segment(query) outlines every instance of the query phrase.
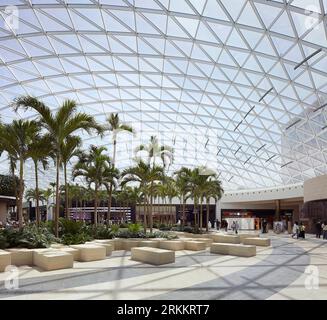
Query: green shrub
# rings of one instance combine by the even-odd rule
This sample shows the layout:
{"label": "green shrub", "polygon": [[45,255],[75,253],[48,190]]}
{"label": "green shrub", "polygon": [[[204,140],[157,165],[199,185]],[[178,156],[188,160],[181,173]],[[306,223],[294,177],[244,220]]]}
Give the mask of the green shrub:
{"label": "green shrub", "polygon": [[114,234],[118,232],[119,230],[119,225],[114,224],[110,226],[112,227],[110,228],[112,233]]}
{"label": "green shrub", "polygon": [[159,229],[160,230],[165,231],[169,231],[173,228],[172,227],[165,224],[160,224]]}
{"label": "green shrub", "polygon": [[122,223],[118,226],[121,228],[128,228],[128,224],[126,223]]}
{"label": "green shrub", "polygon": [[91,241],[92,239],[93,238],[89,235],[85,233],[73,234],[67,233],[63,235],[60,242],[66,245],[70,245],[83,244],[88,241]]}
{"label": "green shrub", "polygon": [[81,221],[75,221],[62,218],[60,218],[59,221],[59,229],[60,235],[69,234],[73,234],[71,235],[83,233],[85,230],[85,224]]}
{"label": "green shrub", "polygon": [[0,249],[16,247],[19,248],[45,248],[50,246],[52,242],[56,242],[58,240],[54,236],[48,229],[43,226],[38,227],[35,225],[28,225],[21,230],[11,229],[5,229],[0,232]]}
{"label": "green shrub", "polygon": [[132,233],[136,233],[140,232],[141,228],[142,227],[138,224],[129,224],[128,227],[128,231]]}
{"label": "green shrub", "polygon": [[111,229],[104,225],[100,225],[96,226],[88,226],[85,233],[89,234],[92,238],[97,239],[112,239],[114,236]]}

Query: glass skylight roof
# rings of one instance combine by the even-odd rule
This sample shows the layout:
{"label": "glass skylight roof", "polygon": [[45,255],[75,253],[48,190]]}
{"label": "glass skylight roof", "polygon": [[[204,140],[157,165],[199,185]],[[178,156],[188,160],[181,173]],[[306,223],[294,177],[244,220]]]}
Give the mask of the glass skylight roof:
{"label": "glass skylight roof", "polygon": [[[302,182],[306,179],[327,172],[327,107],[322,107],[327,101],[327,53],[326,22],[327,0],[260,1],[228,0],[3,0],[0,6],[0,107],[2,120],[8,122],[17,117],[27,118],[35,116],[32,111],[15,113],[8,106],[12,99],[21,94],[36,95],[55,110],[67,98],[76,99],[81,110],[92,114],[99,122],[104,123],[106,116],[112,112],[118,112],[124,122],[132,124],[138,132],[137,137],[121,134],[118,153],[118,166],[123,169],[132,163],[133,148],[140,143],[146,143],[152,134],[158,136],[160,142],[175,147],[175,160],[168,170],[172,172],[183,165],[190,166],[205,165],[218,171],[226,189],[265,187]],[[109,135],[102,140],[98,137],[83,136],[85,148],[90,144],[112,145]],[[3,156],[0,163],[0,170],[5,173],[9,168]],[[44,184],[51,180],[51,174],[47,173]],[[297,67],[299,63],[312,55],[308,61]],[[32,173],[27,181],[33,183]]]}

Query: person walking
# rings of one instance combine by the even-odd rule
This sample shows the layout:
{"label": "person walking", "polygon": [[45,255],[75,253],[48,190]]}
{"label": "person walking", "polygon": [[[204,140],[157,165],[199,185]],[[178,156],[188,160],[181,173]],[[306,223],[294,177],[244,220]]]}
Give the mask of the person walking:
{"label": "person walking", "polygon": [[267,233],[267,221],[264,219],[262,223],[262,233]]}
{"label": "person walking", "polygon": [[235,234],[238,234],[239,226],[239,225],[238,221],[235,221]]}
{"label": "person walking", "polygon": [[296,235],[297,240],[299,236],[299,226],[297,221],[296,221],[293,226],[292,234],[292,238],[294,238]]}
{"label": "person walking", "polygon": [[236,227],[236,223],[234,220],[231,227],[234,234]]}
{"label": "person walking", "polygon": [[319,238],[320,240],[322,230],[322,226],[320,221],[317,221],[315,228],[316,226],[316,238]]}
{"label": "person walking", "polygon": [[327,240],[327,223],[325,220],[323,227],[323,239],[326,240]]}
{"label": "person walking", "polygon": [[305,239],[305,227],[303,223],[304,222],[301,222],[299,228],[299,238]]}

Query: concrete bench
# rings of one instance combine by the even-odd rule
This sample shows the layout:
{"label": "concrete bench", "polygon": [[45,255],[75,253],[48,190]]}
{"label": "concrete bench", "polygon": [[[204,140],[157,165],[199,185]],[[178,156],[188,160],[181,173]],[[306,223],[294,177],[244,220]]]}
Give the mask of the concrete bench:
{"label": "concrete bench", "polygon": [[139,243],[139,247],[147,247],[158,248],[159,246],[159,241],[143,240],[145,241],[140,241]]}
{"label": "concrete bench", "polygon": [[22,266],[26,265],[31,266],[33,265],[33,250],[29,249],[21,248],[13,248],[5,250],[8,251],[11,255],[11,264],[15,266]]}
{"label": "concrete bench", "polygon": [[117,242],[116,240],[118,239],[95,239],[93,242],[101,244],[110,244],[112,246],[112,250],[116,250],[115,247],[115,243]]}
{"label": "concrete bench", "polygon": [[113,248],[111,244],[105,243],[101,243],[93,241],[89,242],[86,242],[86,244],[91,244],[104,247],[106,250],[106,256],[110,256],[112,254]]}
{"label": "concrete bench", "polygon": [[265,246],[266,247],[271,245],[271,242],[269,238],[245,238],[243,241],[244,244],[247,245]]}
{"label": "concrete bench", "polygon": [[192,240],[203,242],[205,243],[207,247],[211,247],[209,246],[213,243],[213,239],[209,238],[197,238]]}
{"label": "concrete bench", "polygon": [[116,238],[118,239],[114,239],[114,250],[123,250],[123,246],[122,241],[124,239],[122,239]]}
{"label": "concrete bench", "polygon": [[39,267],[44,270],[48,271],[55,270],[70,268],[72,268],[74,262],[73,255],[69,253],[58,250],[48,250],[41,252],[37,252],[34,256],[33,262],[35,266]]}
{"label": "concrete bench", "polygon": [[198,251],[205,250],[206,248],[206,243],[202,241],[187,241],[183,244],[185,244],[185,249],[187,250]]}
{"label": "concrete bench", "polygon": [[256,255],[256,246],[248,245],[237,244],[223,243],[213,243],[211,246],[210,251],[211,253],[228,255],[246,257],[251,257]]}
{"label": "concrete bench", "polygon": [[78,261],[83,262],[93,261],[102,260],[106,258],[106,249],[105,247],[93,244],[80,244],[78,245],[71,245],[70,247],[74,248],[79,250]]}
{"label": "concrete bench", "polygon": [[252,238],[259,237],[259,234],[252,233],[254,234],[248,233],[241,233],[240,235],[239,233],[240,240],[243,244],[244,239],[248,238]]}
{"label": "concrete bench", "polygon": [[11,254],[8,252],[4,250],[0,250],[0,272],[4,272],[7,266],[11,265]]}
{"label": "concrete bench", "polygon": [[59,247],[57,250],[71,254],[73,256],[73,260],[76,261],[78,261],[79,257],[79,250],[68,246],[62,246],[64,247]]}
{"label": "concrete bench", "polygon": [[64,244],[56,243],[53,244],[52,245],[51,243],[50,248],[57,249],[61,248],[66,247]]}
{"label": "concrete bench", "polygon": [[137,247],[138,247],[139,243],[142,240],[138,239],[125,239],[121,240],[122,245],[122,249],[127,251],[131,251],[132,248]]}
{"label": "concrete bench", "polygon": [[184,247],[184,242],[180,240],[168,240],[164,241],[160,241],[159,247],[162,249],[178,251],[176,250],[184,250],[185,246]]}
{"label": "concrete bench", "polygon": [[142,262],[155,265],[161,265],[165,264],[174,263],[175,261],[175,252],[170,250],[166,250],[157,248],[141,247],[137,247],[139,248],[132,248],[131,253],[131,259],[133,260]]}
{"label": "concrete bench", "polygon": [[240,242],[240,237],[237,235],[215,235],[213,238],[214,242],[222,243],[226,243],[239,244]]}

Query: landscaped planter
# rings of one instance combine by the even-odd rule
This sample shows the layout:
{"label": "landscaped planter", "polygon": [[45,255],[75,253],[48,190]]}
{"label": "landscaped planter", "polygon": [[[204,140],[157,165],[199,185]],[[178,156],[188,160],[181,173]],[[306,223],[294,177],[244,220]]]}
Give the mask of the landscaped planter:
{"label": "landscaped planter", "polygon": [[161,249],[172,250],[176,251],[179,250],[184,250],[185,246],[184,247],[184,242],[180,240],[168,240],[164,241],[160,241],[160,247]]}
{"label": "landscaped planter", "polygon": [[12,248],[5,250],[8,251],[11,255],[11,264],[15,266],[21,266],[25,265],[32,266],[33,264],[33,250],[29,249],[21,248]]}
{"label": "landscaped planter", "polygon": [[144,247],[141,247],[137,248],[132,248],[131,253],[131,259],[133,260],[151,264],[156,265],[161,265],[175,262],[175,252],[170,250],[166,250],[155,248]]}
{"label": "landscaped planter", "polygon": [[0,272],[4,272],[7,266],[10,265],[11,265],[11,255],[10,253],[3,250],[0,250]]}
{"label": "landscaped planter", "polygon": [[73,249],[78,249],[79,251],[78,261],[83,262],[102,260],[106,258],[106,250],[104,247],[92,244],[81,244],[77,245],[71,245],[70,247],[75,248]]}

